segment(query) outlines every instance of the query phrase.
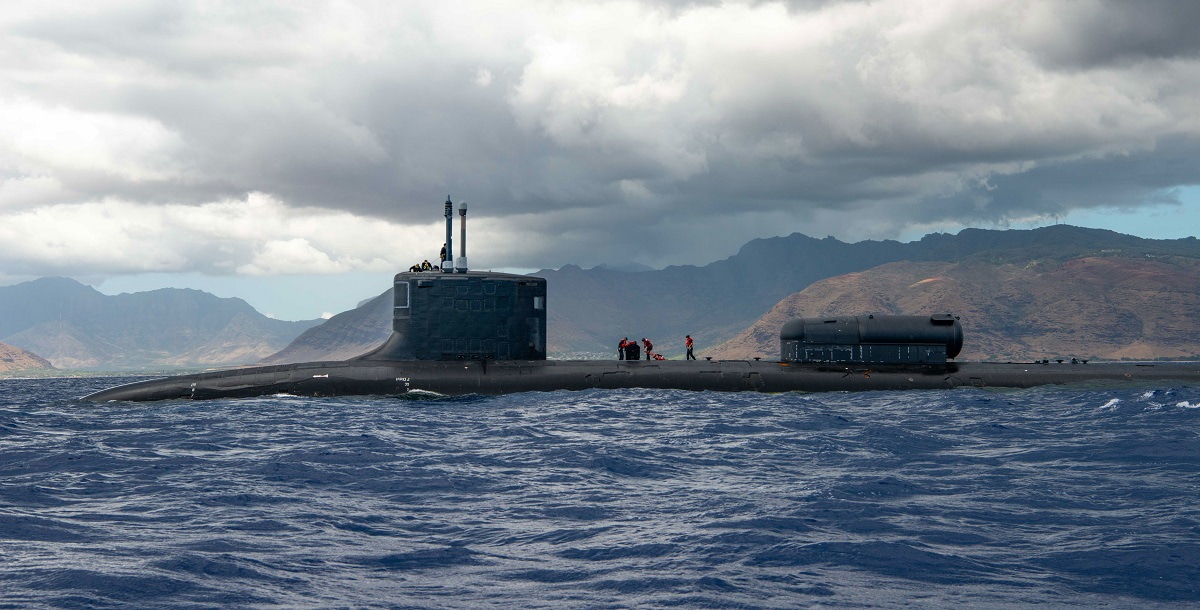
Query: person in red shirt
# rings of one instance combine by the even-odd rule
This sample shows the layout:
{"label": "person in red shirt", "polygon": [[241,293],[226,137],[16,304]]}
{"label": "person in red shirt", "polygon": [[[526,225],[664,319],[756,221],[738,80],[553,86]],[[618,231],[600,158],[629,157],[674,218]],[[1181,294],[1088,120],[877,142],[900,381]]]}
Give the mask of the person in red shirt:
{"label": "person in red shirt", "polygon": [[686,359],[692,360],[696,359],[694,355],[693,350],[694,342],[690,335],[686,335],[685,342],[687,354]]}
{"label": "person in red shirt", "polygon": [[626,350],[629,343],[628,338],[626,337],[619,342],[618,353],[618,359],[623,361],[626,357]]}
{"label": "person in red shirt", "polygon": [[646,360],[652,360],[652,353],[653,343],[647,339],[643,337],[642,341],[644,349],[646,356]]}

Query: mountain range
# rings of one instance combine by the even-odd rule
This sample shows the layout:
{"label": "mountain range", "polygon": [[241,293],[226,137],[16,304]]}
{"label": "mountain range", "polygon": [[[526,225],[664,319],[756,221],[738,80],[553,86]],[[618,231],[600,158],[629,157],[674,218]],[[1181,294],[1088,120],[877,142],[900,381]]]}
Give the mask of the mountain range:
{"label": "mountain range", "polygon": [[[1152,240],[1101,230],[1058,225],[1032,230],[965,230],[955,235],[932,234],[917,242],[867,241],[849,244],[831,238],[815,239],[801,234],[751,241],[734,256],[702,267],[683,266],[654,271],[618,271],[610,268],[542,270],[536,274],[548,279],[548,346],[553,358],[611,358],[620,337],[649,338],[668,356],[682,356],[685,333],[699,340],[699,353],[731,358],[778,356],[778,329],[788,316],[950,312],[959,315],[969,335],[964,357],[1003,359],[1070,352],[1108,358],[1149,358],[1200,354],[1200,338],[1185,328],[1198,309],[1188,294],[1200,255],[1200,239]],[[276,363],[339,358],[350,352],[379,345],[391,332],[390,310],[375,301],[305,332],[303,349],[291,347],[266,361]],[[353,329],[353,339],[341,337],[345,328]],[[1136,291],[1125,284],[1138,278]]]}
{"label": "mountain range", "polygon": [[[684,334],[697,338],[699,354],[726,358],[777,357],[779,326],[791,317],[885,313],[954,313],[961,318],[967,337],[962,359],[1019,359],[1062,355],[1101,358],[1191,357],[1200,354],[1200,335],[1191,321],[1200,309],[1200,240],[1149,240],[1109,231],[1058,225],[1030,230],[966,229],[955,235],[933,234],[915,242],[871,241],[852,243],[794,235],[750,241],[735,256],[703,266],[675,266],[660,270],[566,267],[536,273],[548,280],[548,348],[553,358],[611,358],[620,337],[649,338],[668,356],[682,356]],[[391,332],[391,288],[326,321],[285,322],[262,316],[241,299],[224,299],[196,290],[169,289],[109,297],[71,279],[49,278],[0,288],[0,340],[44,357],[59,368],[119,370],[179,368],[346,359],[381,344]]]}
{"label": "mountain range", "polygon": [[733,339],[701,354],[720,359],[777,358],[780,349],[779,330],[783,323],[799,317],[837,317],[871,314],[953,313],[959,317],[964,331],[963,360],[1028,361],[1042,359],[1113,359],[1200,358],[1200,322],[1194,314],[1200,310],[1200,259],[1179,257],[1144,257],[1108,256],[1026,264],[966,262],[896,262],[818,282],[778,302],[769,312]]}
{"label": "mountain range", "polygon": [[305,330],[321,323],[322,319],[296,322],[276,320],[262,315],[240,298],[220,298],[199,290],[172,288],[110,296],[69,278],[46,278],[0,288],[0,341],[27,350],[51,362],[56,368],[86,370],[135,370],[207,367],[246,364],[281,350]]}
{"label": "mountain range", "polygon": [[574,266],[537,272],[548,280],[548,349],[552,354],[598,352],[608,357],[621,337],[647,337],[666,350],[669,343],[681,354],[684,334],[691,334],[711,346],[727,341],[748,327],[784,298],[802,290],[814,282],[899,261],[923,262],[934,261],[1025,265],[1035,260],[1049,264],[1090,256],[1110,257],[1175,256],[1200,259],[1200,241],[1193,237],[1175,240],[1151,240],[1103,230],[1056,225],[1030,230],[965,229],[957,234],[931,234],[916,242],[874,241],[847,243],[830,238],[817,239],[800,234],[749,241],[735,256],[701,267],[675,266],[658,271],[623,273],[602,269],[584,270]]}

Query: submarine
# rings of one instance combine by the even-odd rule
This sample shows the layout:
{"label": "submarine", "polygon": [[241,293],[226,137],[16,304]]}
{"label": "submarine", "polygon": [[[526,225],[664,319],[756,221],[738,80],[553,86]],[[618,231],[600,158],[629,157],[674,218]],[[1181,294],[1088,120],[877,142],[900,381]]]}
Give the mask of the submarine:
{"label": "submarine", "polygon": [[1120,385],[1174,382],[1186,384],[1200,382],[1200,362],[1072,362],[1042,360],[1030,362],[955,362],[964,342],[963,326],[953,314],[911,315],[877,315],[794,319],[781,327],[779,360],[548,360],[546,354],[547,282],[543,277],[469,270],[466,255],[466,204],[460,204],[460,257],[453,257],[453,202],[445,201],[447,259],[437,269],[396,273],[394,278],[392,334],[379,348],[348,360],[247,367],[141,381],[106,389],[84,397],[91,401],[152,401],[156,400],[238,398],[280,394],[313,397],[360,395],[490,395],[537,391],[640,388],[732,392],[850,392],[880,390],[928,390],[962,388],[1023,388],[1057,384]]}

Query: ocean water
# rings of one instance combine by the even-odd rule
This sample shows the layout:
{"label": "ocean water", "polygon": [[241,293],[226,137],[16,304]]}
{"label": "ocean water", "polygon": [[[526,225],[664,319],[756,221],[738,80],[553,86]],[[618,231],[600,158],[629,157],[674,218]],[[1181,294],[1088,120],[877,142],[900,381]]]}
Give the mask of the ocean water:
{"label": "ocean water", "polygon": [[257,399],[90,404],[76,398],[126,379],[0,380],[0,608],[212,607],[617,608],[1073,607],[1146,608],[1200,604],[1200,388],[973,390],[847,394],[727,394],[672,391],[590,391],[455,398],[354,397],[319,399],[278,396]]}

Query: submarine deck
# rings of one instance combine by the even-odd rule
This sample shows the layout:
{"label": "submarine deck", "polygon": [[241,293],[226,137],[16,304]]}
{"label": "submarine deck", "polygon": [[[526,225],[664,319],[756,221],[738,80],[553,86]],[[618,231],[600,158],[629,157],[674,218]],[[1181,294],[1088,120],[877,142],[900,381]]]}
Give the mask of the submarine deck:
{"label": "submarine deck", "polygon": [[360,359],[242,368],[142,381],[112,388],[84,397],[93,401],[123,400],[202,399],[289,394],[300,396],[393,395],[419,391],[445,395],[502,394],[535,391],[638,388],[707,391],[807,392],[936,389],[967,387],[1021,388],[1057,384],[1125,384],[1170,381],[1200,384],[1200,362],[1104,363],[1006,363],[970,362],[929,365],[814,364],[740,360],[726,361],[479,360],[451,361],[377,361]]}

